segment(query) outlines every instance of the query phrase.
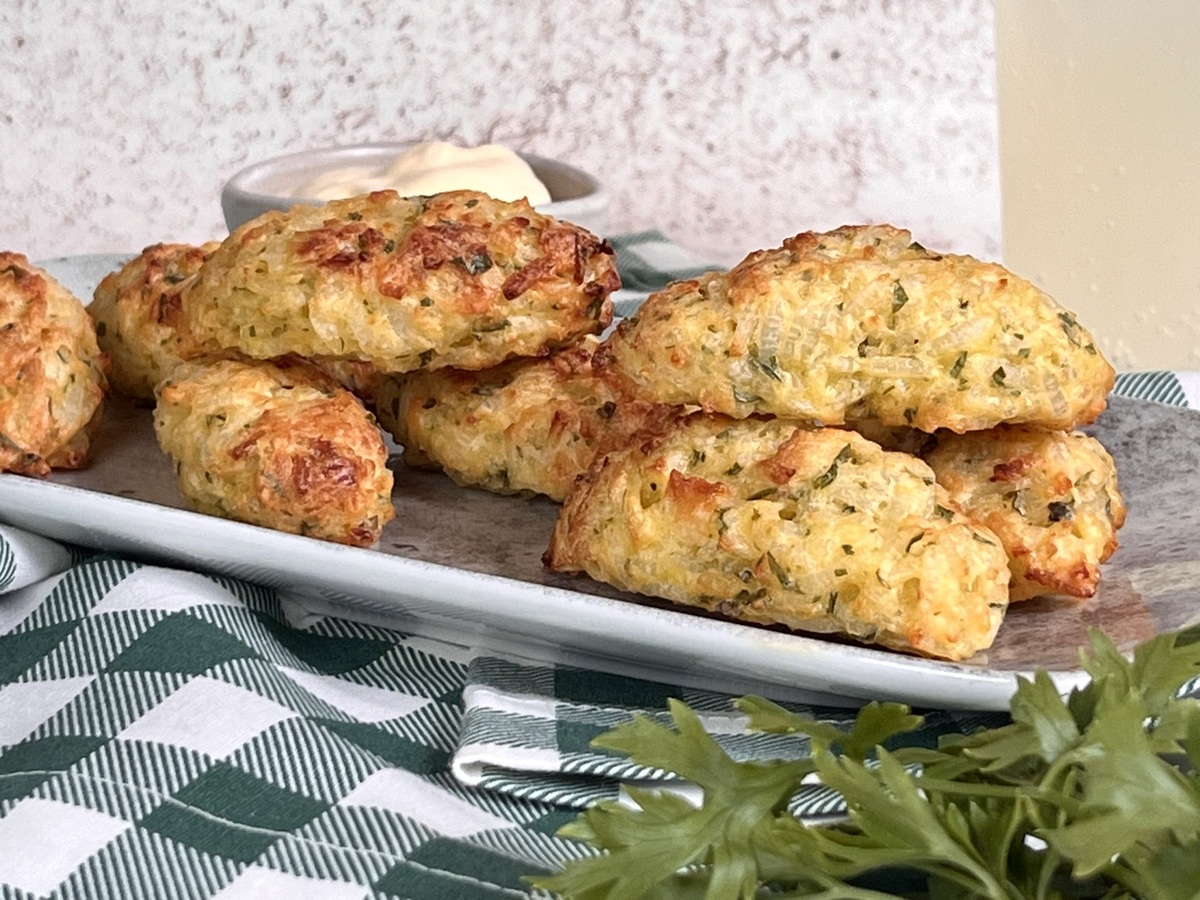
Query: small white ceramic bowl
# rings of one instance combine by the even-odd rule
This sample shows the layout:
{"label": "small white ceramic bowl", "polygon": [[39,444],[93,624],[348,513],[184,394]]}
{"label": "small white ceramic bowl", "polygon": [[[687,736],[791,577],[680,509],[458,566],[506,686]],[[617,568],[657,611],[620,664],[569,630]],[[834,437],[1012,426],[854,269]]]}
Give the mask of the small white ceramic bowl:
{"label": "small white ceramic bowl", "polygon": [[[384,170],[412,143],[393,142],[347,146],[298,152],[255,163],[237,172],[222,188],[221,205],[230,232],[243,223],[269,210],[286,210],[298,203],[321,203],[291,196],[293,191],[325,172],[336,169],[355,167],[370,167]],[[608,196],[600,182],[592,175],[566,163],[526,153],[519,153],[547,188],[552,202],[536,207],[539,211],[581,226],[598,235],[604,236],[607,228]]]}

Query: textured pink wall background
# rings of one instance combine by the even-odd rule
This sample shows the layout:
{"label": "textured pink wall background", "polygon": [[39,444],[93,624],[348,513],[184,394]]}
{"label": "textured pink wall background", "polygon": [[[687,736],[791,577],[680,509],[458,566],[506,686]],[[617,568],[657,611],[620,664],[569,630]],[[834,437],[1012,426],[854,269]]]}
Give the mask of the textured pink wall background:
{"label": "textured pink wall background", "polygon": [[988,0],[837,0],[794,2],[465,2],[324,3],[319,0],[202,0],[186,5],[145,0],[86,5],[58,0],[8,0],[0,8],[0,244],[38,257],[132,249],[160,240],[200,241],[224,234],[217,197],[223,179],[249,161],[311,146],[394,139],[443,138],[469,144],[489,140],[574,162],[601,175],[611,190],[613,232],[657,227],[708,258],[725,263],[800,230],[871,220],[906,225],[927,245],[997,257],[1000,234],[992,8]]}

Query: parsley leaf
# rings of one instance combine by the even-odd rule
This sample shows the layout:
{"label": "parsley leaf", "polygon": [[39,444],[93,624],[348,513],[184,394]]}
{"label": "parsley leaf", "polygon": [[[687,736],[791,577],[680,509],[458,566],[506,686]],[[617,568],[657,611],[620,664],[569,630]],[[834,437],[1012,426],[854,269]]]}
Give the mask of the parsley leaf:
{"label": "parsley leaf", "polygon": [[[809,758],[769,762],[735,762],[708,736],[698,715],[679,701],[669,703],[673,729],[642,716],[597,738],[595,743],[646,766],[674,772],[704,792],[699,806],[670,791],[626,788],[636,807],[599,803],[560,833],[589,842],[603,852],[572,861],[558,875],[530,877],[531,882],[571,900],[796,897],[866,900],[897,896],[877,887],[919,875],[931,900],[1067,900],[1071,898],[1198,900],[1200,863],[1200,627],[1150,639],[1127,659],[1109,639],[1094,631],[1080,660],[1092,680],[1063,698],[1044,671],[1018,682],[1008,725],[943,738],[938,747],[885,745],[920,728],[922,720],[900,704],[868,703],[845,725],[805,718],[758,697],[738,700],[752,730],[808,735]],[[788,813],[788,801],[804,780],[815,776],[844,798],[847,818],[808,826]]]}
{"label": "parsley leaf", "polygon": [[705,803],[698,808],[670,792],[626,788],[629,797],[640,809],[634,812],[616,803],[603,803],[584,812],[582,822],[563,830],[565,836],[582,838],[610,850],[607,856],[579,860],[567,874],[539,880],[541,887],[579,897],[609,897],[630,900],[641,897],[688,896],[663,893],[663,884],[674,883],[676,873],[690,865],[711,865],[709,896],[753,898],[757,889],[756,832],[773,827],[775,814],[783,812],[799,781],[814,768],[810,760],[781,763],[734,762],[706,732],[697,714],[679,700],[670,700],[670,710],[675,726],[673,730],[642,716],[594,739],[597,746],[623,753],[641,765],[668,770],[705,788]]}

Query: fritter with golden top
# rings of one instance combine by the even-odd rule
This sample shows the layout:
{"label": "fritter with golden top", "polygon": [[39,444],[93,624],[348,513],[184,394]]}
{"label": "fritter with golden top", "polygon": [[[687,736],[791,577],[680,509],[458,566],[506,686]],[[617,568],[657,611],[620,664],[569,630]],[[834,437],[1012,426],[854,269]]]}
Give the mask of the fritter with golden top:
{"label": "fritter with golden top", "polygon": [[88,309],[95,323],[99,343],[111,361],[110,381],[115,391],[135,399],[154,400],[154,387],[182,360],[179,336],[180,290],[220,244],[211,242],[200,246],[178,243],[161,243],[148,247],[118,270],[107,275],[96,288],[93,301]]}
{"label": "fritter with golden top", "polygon": [[480,372],[448,368],[386,378],[376,399],[376,411],[381,423],[405,449],[404,460],[411,465],[440,467],[460,485],[481,487],[500,494],[535,493],[561,502],[577,476],[585,471],[596,454],[623,445],[641,430],[652,429],[677,415],[675,409],[646,403],[623,394],[595,374],[590,363],[598,341],[591,336],[582,343],[544,358],[514,360]]}
{"label": "fritter with golden top", "polygon": [[672,404],[691,403],[739,417],[759,413],[810,418],[825,424],[841,424],[850,419],[872,419],[885,426],[913,426],[929,433],[942,427],[960,433],[1010,422],[1065,429],[1091,421],[1102,411],[1116,374],[1075,317],[1034,286],[999,266],[963,256],[932,253],[912,241],[909,232],[886,226],[854,226],[824,234],[804,233],[785,241],[782,248],[753,253],[731,271],[673,284],[649,298],[634,316],[622,322],[598,354],[599,362],[631,379],[648,400]]}
{"label": "fritter with golden top", "polygon": [[153,425],[161,448],[174,459],[181,492],[195,510],[279,530],[357,546],[369,546],[378,540],[384,525],[394,517],[391,495],[393,480],[380,430],[358,400],[317,367],[295,359],[272,362],[219,360],[181,363],[159,386]]}
{"label": "fritter with golden top", "polygon": [[1010,600],[1019,601],[1049,592],[1087,598],[1094,594],[1100,578],[1100,566],[1118,547],[1116,532],[1124,522],[1126,512],[1112,458],[1098,440],[1079,432],[1052,432],[1007,427],[963,435],[939,435],[937,446],[925,457],[949,495],[968,515],[990,528],[999,537],[1009,556],[1011,569]]}
{"label": "fritter with golden top", "polygon": [[995,535],[959,512],[922,461],[904,454],[887,452],[854,432],[830,428],[809,429],[793,421],[698,414],[682,420],[662,437],[599,457],[566,500],[544,560],[553,570],[582,572],[623,589],[661,597],[749,622],[785,625],[798,630],[845,634],[857,639],[937,657],[962,660],[991,645],[1007,607],[1009,574],[1006,556]]}
{"label": "fritter with golden top", "polygon": [[538,213],[524,201],[501,202],[479,193],[465,191],[405,199],[390,190],[319,206],[297,206],[286,213],[270,212],[241,226],[226,239],[183,294],[184,319],[200,350],[236,349],[256,359],[289,354],[371,362],[383,372],[402,372],[425,367],[487,368],[515,356],[536,356],[603,329],[612,318],[610,293],[620,286],[611,246],[577,226]]}
{"label": "fritter with golden top", "polygon": [[106,361],[97,344],[95,329],[82,302],[42,269],[32,265],[24,255],[0,251],[0,470],[45,477],[54,468],[79,468],[86,464],[91,440],[98,425],[107,386]]}
{"label": "fritter with golden top", "polygon": [[[220,243],[211,242],[198,246],[181,243],[161,243],[149,247],[100,282],[88,310],[96,324],[98,341],[111,360],[110,382],[117,392],[135,399],[154,400],[154,388],[185,356],[192,357],[196,346],[182,326],[181,293]],[[313,358],[309,361],[319,366],[362,400],[372,399],[381,375],[371,363],[349,360]],[[236,350],[218,350],[202,355],[210,359],[245,357]]]}

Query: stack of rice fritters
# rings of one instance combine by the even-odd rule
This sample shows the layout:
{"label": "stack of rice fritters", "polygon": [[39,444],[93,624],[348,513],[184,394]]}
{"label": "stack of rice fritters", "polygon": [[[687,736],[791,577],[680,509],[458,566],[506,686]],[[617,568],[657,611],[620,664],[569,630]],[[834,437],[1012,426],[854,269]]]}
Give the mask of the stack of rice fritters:
{"label": "stack of rice fritters", "polygon": [[[1116,375],[1084,327],[1043,292],[997,265],[929,251],[888,225],[801,234],[732,268],[665,287],[601,343],[585,335],[608,321],[607,290],[616,285],[605,247],[566,225],[547,225],[531,236],[529,219],[473,195],[426,199],[360,198],[323,225],[312,212],[261,221],[230,238],[182,296],[191,337],[256,357],[294,351],[319,360],[357,360],[381,370],[374,397],[377,414],[413,464],[439,466],[460,484],[565,501],[545,558],[548,566],[748,621],[849,636],[924,654],[961,660],[990,646],[1008,603],[1049,591],[1091,596],[1125,513],[1111,459],[1098,443],[1072,431],[1101,413]],[[407,245],[390,236],[400,222],[418,222]],[[523,311],[522,303],[536,295],[550,298],[549,310]],[[445,218],[464,224],[448,234]]]}
{"label": "stack of rice fritters", "polygon": [[602,330],[612,319],[610,292],[619,286],[610,246],[584,230],[537,213],[525,202],[503,203],[470,191],[409,199],[384,191],[319,207],[300,206],[248,222],[217,246],[155,245],[104,280],[96,292],[95,315],[114,362],[116,388],[134,398],[157,399],[156,430],[160,444],[174,459],[181,491],[194,508],[273,528],[361,546],[374,543],[394,513],[383,436],[357,396],[373,403],[385,373],[449,366],[484,368],[521,356],[540,356]]}
{"label": "stack of rice fritters", "polygon": [[[853,636],[931,655],[963,659],[989,646],[1007,602],[1051,591],[1091,596],[1124,514],[1111,457],[1094,441],[1072,432],[1101,413],[1116,375],[1086,330],[1044,293],[995,264],[930,252],[890,226],[864,226],[796,236],[779,249],[754,253],[732,270],[670,285],[650,298],[594,351],[593,366],[520,362],[493,373],[428,372],[394,382],[380,415],[420,462],[440,465],[460,483],[560,496],[572,468],[579,468],[545,558],[549,566],[746,620]],[[874,535],[852,562],[831,559],[840,532]],[[613,432],[578,412],[577,396],[624,425]],[[970,540],[928,537],[965,516]],[[861,431],[890,449],[859,450],[866,442],[844,429]],[[752,541],[730,526],[754,521]]]}
{"label": "stack of rice fritters", "polygon": [[[618,281],[610,246],[578,227],[470,191],[412,198],[383,192],[249,221],[218,246],[156,245],[102,282],[93,310],[118,390],[156,403],[159,444],[174,458],[182,492],[200,510],[343,543],[370,545],[394,513],[382,437],[366,406],[403,447],[407,464],[440,467],[458,483],[505,494],[541,494],[564,503],[544,558],[548,566],[745,621],[829,633],[936,657],[966,659],[991,645],[1009,602],[1050,592],[1092,596],[1125,515],[1112,458],[1097,441],[1074,430],[1101,414],[1116,375],[1084,327],[1039,289],[997,265],[928,250],[891,226],[855,226],[798,235],[725,271],[667,285],[601,341]],[[36,441],[15,431],[11,395],[0,423],[0,464],[32,473],[79,454],[103,384],[102,359],[83,327],[56,357],[90,379],[61,393]],[[52,379],[42,321],[80,316],[10,311],[56,292],[20,258],[6,258],[0,278],[7,327],[25,335],[21,371]]]}

